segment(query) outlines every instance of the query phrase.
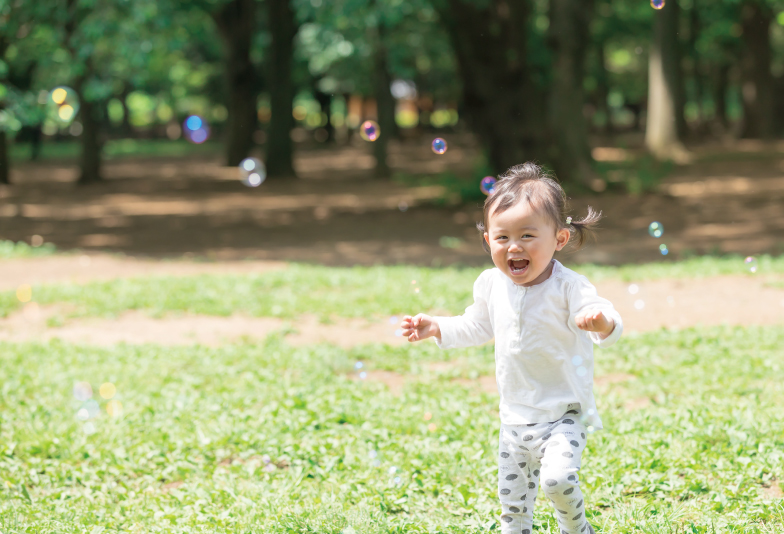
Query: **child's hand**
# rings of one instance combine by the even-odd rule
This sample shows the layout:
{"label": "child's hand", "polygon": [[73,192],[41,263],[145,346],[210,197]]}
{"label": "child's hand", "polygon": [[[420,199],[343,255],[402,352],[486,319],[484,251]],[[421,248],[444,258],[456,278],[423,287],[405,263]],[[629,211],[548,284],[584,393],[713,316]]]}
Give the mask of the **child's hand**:
{"label": "child's hand", "polygon": [[578,328],[585,331],[593,332],[597,332],[604,338],[608,337],[614,329],[615,325],[614,321],[610,318],[605,317],[601,311],[588,310],[579,314],[574,318]]}
{"label": "child's hand", "polygon": [[425,314],[419,314],[413,317],[409,316],[404,316],[401,326],[403,331],[402,335],[406,336],[409,342],[420,341],[432,337],[437,337],[440,341],[441,337],[441,332],[438,323],[431,317]]}

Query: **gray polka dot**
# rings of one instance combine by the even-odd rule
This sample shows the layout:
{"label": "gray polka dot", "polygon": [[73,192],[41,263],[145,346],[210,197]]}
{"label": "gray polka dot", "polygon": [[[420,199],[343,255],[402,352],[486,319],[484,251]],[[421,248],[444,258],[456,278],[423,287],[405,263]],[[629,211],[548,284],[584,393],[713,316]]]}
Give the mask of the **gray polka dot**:
{"label": "gray polka dot", "polygon": [[502,520],[506,522],[507,523],[511,523],[513,520],[513,518],[509,516],[502,516]]}
{"label": "gray polka dot", "polygon": [[524,529],[522,532],[522,534],[531,534],[530,531],[530,529]]}
{"label": "gray polka dot", "polygon": [[557,509],[558,512],[562,514],[567,514],[568,512],[563,510]]}
{"label": "gray polka dot", "polygon": [[570,452],[567,451],[567,452],[562,453],[563,456],[568,458],[572,458],[574,455]]}
{"label": "gray polka dot", "polygon": [[511,432],[516,438],[518,435],[516,431],[511,431]]}
{"label": "gray polka dot", "polygon": [[574,421],[571,419],[565,419],[561,421],[563,422],[561,423],[566,424],[570,424],[568,425],[574,424]]}
{"label": "gray polka dot", "polygon": [[518,466],[521,468],[524,468],[526,466],[526,462],[521,462],[519,464],[518,462]]}
{"label": "gray polka dot", "polygon": [[536,484],[533,482],[529,482],[528,486],[530,490],[531,489],[532,489],[536,487]]}
{"label": "gray polka dot", "polygon": [[521,446],[518,447],[521,449],[527,451],[528,451],[530,450],[526,447],[521,445]]}
{"label": "gray polka dot", "polygon": [[581,499],[575,506],[575,508],[580,508],[583,504],[583,500]]}
{"label": "gray polka dot", "polygon": [[587,438],[586,437],[584,433],[581,433],[582,440],[583,439]]}
{"label": "gray polka dot", "polygon": [[580,532],[584,532],[585,531],[587,527],[587,522],[580,530]]}
{"label": "gray polka dot", "polygon": [[569,488],[562,493],[565,495],[570,495],[574,490],[573,486],[572,488]]}
{"label": "gray polka dot", "polygon": [[538,477],[540,473],[540,470],[539,469],[535,469],[533,472],[534,476]]}
{"label": "gray polka dot", "polygon": [[575,409],[571,410],[570,410],[565,413],[567,414],[576,414],[578,413],[577,410],[573,410]]}
{"label": "gray polka dot", "polygon": [[523,509],[523,513],[527,513],[528,510],[527,507],[524,507]]}
{"label": "gray polka dot", "polygon": [[512,492],[510,491],[512,490],[504,488],[506,489],[501,489],[500,492],[501,495],[508,495]]}
{"label": "gray polka dot", "polygon": [[557,485],[557,481],[553,479],[549,479],[545,482],[546,484],[546,485],[551,487]]}
{"label": "gray polka dot", "polygon": [[514,480],[519,477],[518,476],[517,474],[511,474],[506,476],[506,480]]}
{"label": "gray polka dot", "polygon": [[524,436],[524,441],[531,441],[533,439],[533,435],[529,435],[531,434]]}
{"label": "gray polka dot", "polygon": [[572,474],[573,475],[570,475],[566,478],[570,481],[575,481],[577,477],[576,476]]}
{"label": "gray polka dot", "polygon": [[515,513],[519,513],[520,511],[520,509],[514,506],[510,506],[509,509],[509,511]]}
{"label": "gray polka dot", "polygon": [[503,458],[509,458],[510,454],[506,452],[501,452],[500,455]]}
{"label": "gray polka dot", "polygon": [[548,440],[551,436],[551,434],[550,433],[546,434],[546,435],[542,437],[543,442],[544,441]]}
{"label": "gray polka dot", "polygon": [[582,514],[582,512],[579,513],[571,519],[574,521],[578,520],[578,518],[579,520]]}
{"label": "gray polka dot", "polygon": [[577,440],[573,440],[569,442],[571,443],[570,444],[575,447],[579,447],[579,442],[575,441]]}
{"label": "gray polka dot", "polygon": [[531,427],[536,426],[537,423],[530,423],[532,424],[527,424],[528,427]]}
{"label": "gray polka dot", "polygon": [[541,452],[544,453],[546,449],[545,447],[542,447]]}

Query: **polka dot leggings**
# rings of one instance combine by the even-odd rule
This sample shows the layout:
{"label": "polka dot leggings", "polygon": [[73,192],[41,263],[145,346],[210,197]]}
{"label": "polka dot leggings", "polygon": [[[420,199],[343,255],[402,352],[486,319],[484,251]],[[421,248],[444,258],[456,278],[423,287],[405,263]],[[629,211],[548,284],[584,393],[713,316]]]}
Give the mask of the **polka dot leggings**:
{"label": "polka dot leggings", "polygon": [[580,468],[581,454],[586,444],[586,428],[580,421],[579,404],[572,404],[562,418],[554,422],[523,425],[501,425],[499,441],[499,496],[502,507],[502,534],[531,534],[533,530],[533,512],[540,480],[543,484],[544,492],[554,505],[561,534],[594,534],[594,530],[586,520],[583,497],[579,485],[578,472]]}

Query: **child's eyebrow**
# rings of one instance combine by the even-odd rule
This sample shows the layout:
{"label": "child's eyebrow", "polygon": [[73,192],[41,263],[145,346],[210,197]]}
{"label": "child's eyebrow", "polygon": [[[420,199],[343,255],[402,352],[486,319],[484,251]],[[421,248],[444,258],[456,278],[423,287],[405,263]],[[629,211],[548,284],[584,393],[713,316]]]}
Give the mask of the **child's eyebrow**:
{"label": "child's eyebrow", "polygon": [[[518,228],[518,230],[538,230],[538,228],[533,226],[526,226]],[[493,228],[492,231],[497,232],[505,232],[509,231],[507,229],[502,227],[497,227],[499,228]]]}

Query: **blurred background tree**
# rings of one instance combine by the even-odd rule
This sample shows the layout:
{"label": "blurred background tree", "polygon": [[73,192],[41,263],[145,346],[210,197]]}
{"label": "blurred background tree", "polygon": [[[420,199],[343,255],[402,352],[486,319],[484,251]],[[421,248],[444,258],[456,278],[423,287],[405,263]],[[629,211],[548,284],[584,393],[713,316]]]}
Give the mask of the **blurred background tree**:
{"label": "blurred background tree", "polygon": [[[101,158],[106,140],[154,138],[182,144],[182,120],[195,113],[211,125],[211,144],[222,143],[225,163],[233,166],[250,154],[265,152],[269,177],[294,177],[293,153],[301,142],[333,146],[352,143],[363,120],[376,119],[383,135],[373,144],[377,177],[389,177],[388,145],[412,139],[428,142],[437,132],[470,131],[484,151],[488,168],[497,173],[513,164],[533,158],[552,167],[565,182],[591,187],[597,181],[590,147],[598,142],[642,142],[655,158],[668,159],[687,154],[687,144],[707,140],[780,137],[784,131],[784,4],[779,0],[668,0],[664,9],[654,10],[646,0],[235,0],[44,1],[0,0],[0,183],[9,181],[9,144],[28,146],[27,157],[38,158],[42,143],[63,143],[73,137],[81,143],[80,183],[101,180]],[[52,115],[51,91],[60,85],[72,88],[78,98],[78,112],[66,119]]]}

